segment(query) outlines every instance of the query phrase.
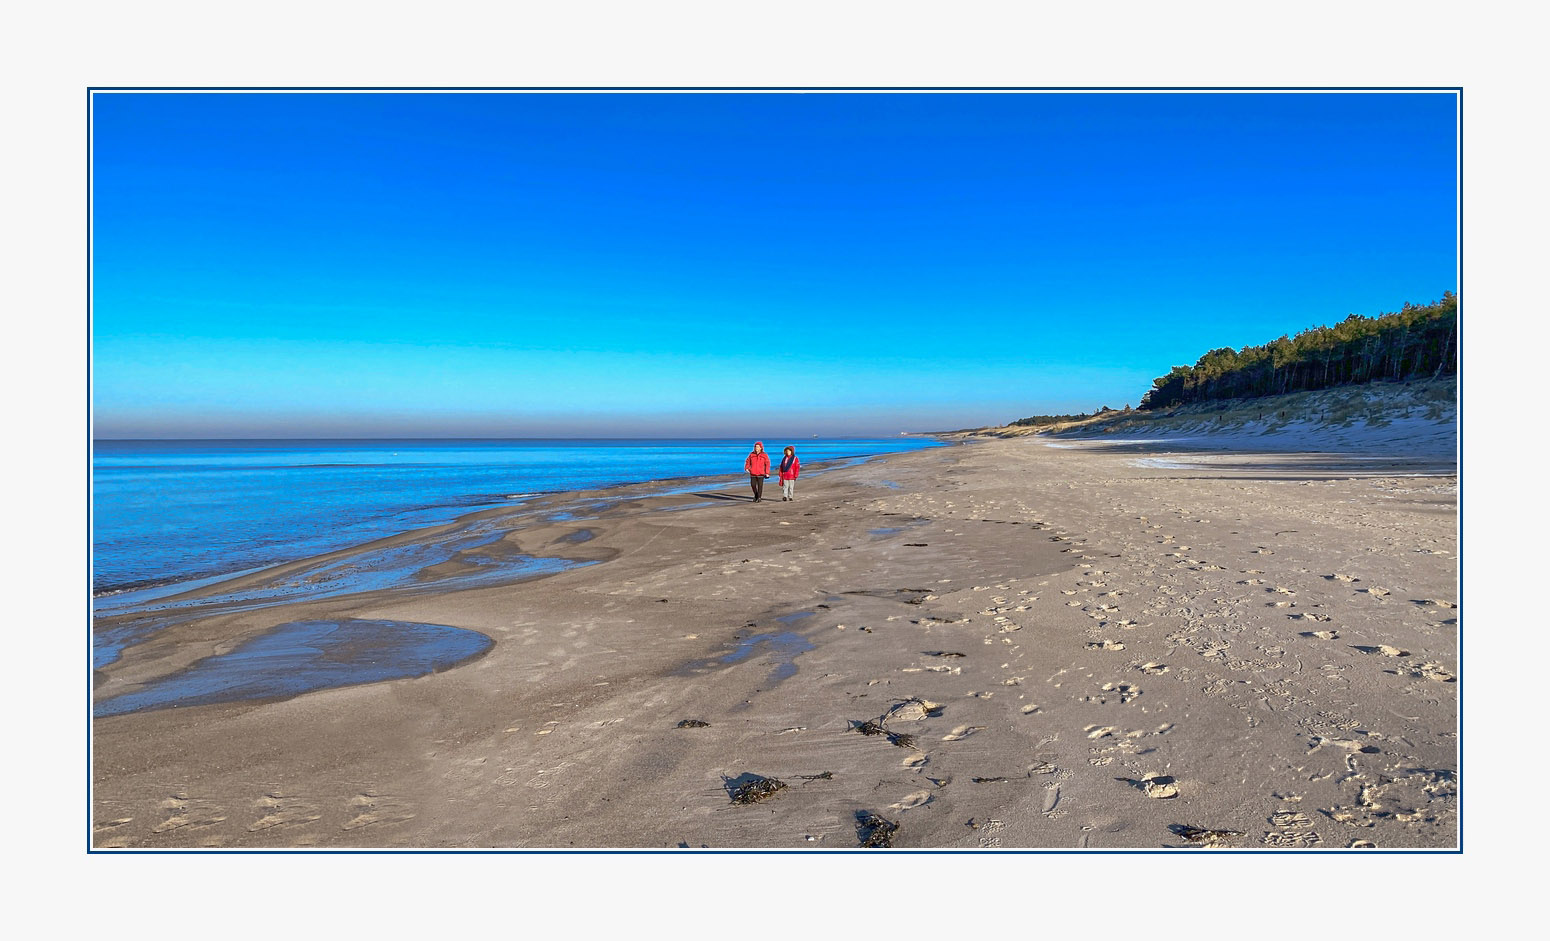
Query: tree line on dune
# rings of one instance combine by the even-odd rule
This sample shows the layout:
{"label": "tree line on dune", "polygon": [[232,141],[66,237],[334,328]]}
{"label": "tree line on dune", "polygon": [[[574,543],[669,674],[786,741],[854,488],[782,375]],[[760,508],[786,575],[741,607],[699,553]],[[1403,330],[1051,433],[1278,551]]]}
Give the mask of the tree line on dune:
{"label": "tree line on dune", "polygon": [[1168,375],[1157,378],[1138,406],[1143,410],[1229,399],[1267,396],[1385,380],[1432,378],[1457,374],[1457,296],[1446,290],[1440,300],[1424,305],[1405,304],[1400,311],[1369,317],[1353,314],[1333,327],[1319,326],[1256,347],[1214,349],[1201,357],[1193,367],[1175,366]]}

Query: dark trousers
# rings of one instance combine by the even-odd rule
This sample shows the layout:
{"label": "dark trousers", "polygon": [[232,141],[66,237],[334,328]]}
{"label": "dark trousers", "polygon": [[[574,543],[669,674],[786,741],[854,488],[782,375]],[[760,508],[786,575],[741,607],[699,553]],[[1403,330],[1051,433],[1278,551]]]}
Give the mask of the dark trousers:
{"label": "dark trousers", "polygon": [[750,475],[750,482],[753,494],[755,500],[762,500],[762,491],[764,480],[763,476],[755,475]]}

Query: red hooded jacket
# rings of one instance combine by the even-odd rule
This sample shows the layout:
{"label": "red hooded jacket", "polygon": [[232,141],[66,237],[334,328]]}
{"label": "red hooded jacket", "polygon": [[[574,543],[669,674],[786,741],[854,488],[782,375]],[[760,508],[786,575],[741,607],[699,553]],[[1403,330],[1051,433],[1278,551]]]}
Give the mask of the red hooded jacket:
{"label": "red hooded jacket", "polygon": [[752,476],[768,476],[770,467],[769,456],[762,449],[762,442],[755,442],[761,449],[750,453],[745,461],[745,470]]}
{"label": "red hooded jacket", "polygon": [[[791,462],[789,467],[780,471],[779,475],[779,479],[783,481],[789,479],[793,480],[798,477],[800,468],[800,462],[795,453],[791,454]],[[784,466],[784,455],[781,461],[781,465]]]}

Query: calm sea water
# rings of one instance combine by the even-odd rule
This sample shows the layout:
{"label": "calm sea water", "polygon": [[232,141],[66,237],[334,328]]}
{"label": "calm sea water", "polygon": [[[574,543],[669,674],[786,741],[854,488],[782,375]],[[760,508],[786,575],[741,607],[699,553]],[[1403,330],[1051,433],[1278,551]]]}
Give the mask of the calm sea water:
{"label": "calm sea water", "polygon": [[[340,549],[404,531],[445,522],[480,508],[513,504],[533,495],[671,477],[725,475],[728,485],[742,485],[742,462],[752,443],[746,440],[576,439],[473,440],[376,440],[96,441],[93,454],[93,587],[97,594],[231,574]],[[821,461],[918,449],[938,444],[928,439],[822,439],[765,443],[774,452],[793,443],[806,468]]]}

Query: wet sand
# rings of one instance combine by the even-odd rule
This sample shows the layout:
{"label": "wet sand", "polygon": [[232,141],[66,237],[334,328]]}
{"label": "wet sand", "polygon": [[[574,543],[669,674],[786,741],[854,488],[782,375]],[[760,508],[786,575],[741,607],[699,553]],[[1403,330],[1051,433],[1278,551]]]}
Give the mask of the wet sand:
{"label": "wet sand", "polygon": [[[97,701],[143,691],[295,622],[399,622],[476,631],[495,643],[474,658],[415,676],[291,695],[108,715],[93,721],[93,845],[100,848],[862,848],[1448,848],[1458,845],[1457,477],[1413,475],[1414,455],[1374,455],[1362,463],[1303,454],[1162,454],[1091,442],[1058,448],[1022,437],[898,455],[801,479],[796,502],[750,503],[744,479],[653,497],[650,486],[552,498],[551,513],[488,511],[455,526],[385,540],[378,549],[409,552],[428,539],[465,540],[455,554],[425,567],[420,586],[208,610],[134,640],[98,675]],[[286,577],[328,581],[316,560],[248,578],[252,600]],[[503,584],[500,563],[514,559],[571,560],[553,574]]]}

